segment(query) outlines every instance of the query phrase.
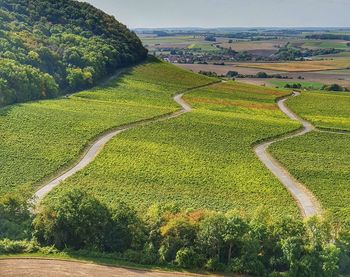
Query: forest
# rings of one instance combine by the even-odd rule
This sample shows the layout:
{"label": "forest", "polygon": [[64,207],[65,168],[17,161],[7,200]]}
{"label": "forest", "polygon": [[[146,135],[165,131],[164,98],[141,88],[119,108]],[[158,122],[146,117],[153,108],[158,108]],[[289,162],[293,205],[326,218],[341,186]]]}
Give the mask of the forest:
{"label": "forest", "polygon": [[138,62],[146,58],[147,52],[137,36],[114,18],[88,4],[70,0],[0,0],[0,106],[39,99],[51,98],[93,86],[97,82],[118,69]]}

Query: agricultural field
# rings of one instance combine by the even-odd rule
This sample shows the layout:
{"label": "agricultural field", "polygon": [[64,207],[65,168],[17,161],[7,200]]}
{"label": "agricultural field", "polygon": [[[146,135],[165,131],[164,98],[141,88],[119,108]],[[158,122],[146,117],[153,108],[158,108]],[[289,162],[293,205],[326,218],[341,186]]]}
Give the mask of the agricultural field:
{"label": "agricultural field", "polygon": [[331,48],[347,50],[350,49],[350,47],[347,46],[348,41],[336,40],[332,40],[328,41],[322,40],[308,40],[310,41],[305,41],[302,45],[303,48],[318,49],[327,49]]}
{"label": "agricultural field", "polygon": [[288,106],[299,115],[307,120],[311,121],[316,127],[320,128],[344,130],[350,131],[350,93],[344,92],[345,93],[325,92],[304,92],[300,97],[291,98],[288,102]]}
{"label": "agricultural field", "polygon": [[[332,212],[339,220],[346,221],[350,219],[350,213],[349,206],[350,202],[349,187],[350,174],[349,170],[350,166],[350,143],[349,145],[350,134],[340,134],[332,133],[312,132],[312,133],[299,137],[276,143],[270,149],[271,153],[286,167],[288,171],[310,189],[319,200],[324,209]],[[312,122],[316,127],[337,130],[337,129],[350,131],[350,93],[303,92],[301,96],[289,99],[287,103],[290,108],[306,119]]]}
{"label": "agricultural field", "polygon": [[[283,164],[288,171],[305,185],[316,197],[321,203],[323,209],[330,211],[338,220],[345,221],[350,221],[350,193],[349,189],[350,171],[350,152],[349,135],[314,132],[300,137],[299,137],[276,143],[270,148],[270,152]],[[348,124],[350,124],[350,117],[348,117]]]}
{"label": "agricultural field", "polygon": [[289,92],[282,92],[275,89],[258,87],[234,82],[227,82],[214,85],[188,93],[184,99],[194,107],[194,111],[174,119],[131,130],[121,134],[111,140],[97,158],[87,167],[63,183],[50,194],[46,201],[56,197],[73,187],[77,187],[94,195],[107,204],[122,201],[139,211],[143,211],[153,204],[177,206],[182,209],[204,209],[226,211],[234,209],[249,214],[261,208],[273,216],[288,215],[299,216],[299,211],[292,197],[273,175],[267,170],[254,154],[253,144],[263,139],[282,134],[299,128],[299,124],[290,120],[277,108],[275,100]]}
{"label": "agricultural field", "polygon": [[286,88],[284,87],[288,84],[291,85],[296,84],[300,84],[302,89],[306,89],[321,90],[321,89],[323,86],[323,84],[322,83],[314,82],[298,81],[300,80],[290,81],[279,81],[273,80],[275,81],[270,81],[271,84],[277,88]]}
{"label": "agricultural field", "polygon": [[332,60],[322,60],[294,62],[270,63],[248,63],[238,64],[242,67],[246,67],[257,68],[263,70],[267,69],[268,70],[272,70],[288,72],[304,72],[321,71],[328,70],[347,69],[350,65],[350,59],[336,59]]}
{"label": "agricultural field", "polygon": [[286,41],[280,40],[266,40],[264,41],[235,41],[232,43],[223,43],[222,46],[226,48],[230,48],[230,47],[236,51],[244,51],[265,50],[273,50],[277,51],[279,47],[286,45]]}
{"label": "agricultural field", "polygon": [[90,141],[100,134],[114,127],[167,113],[179,109],[170,96],[184,89],[212,82],[212,79],[185,71],[166,63],[155,61],[150,61],[125,72],[120,78],[114,79],[102,86],[75,94],[65,98],[8,106],[0,110],[0,195],[17,190],[21,190],[32,193],[40,184],[42,180],[75,161]]}

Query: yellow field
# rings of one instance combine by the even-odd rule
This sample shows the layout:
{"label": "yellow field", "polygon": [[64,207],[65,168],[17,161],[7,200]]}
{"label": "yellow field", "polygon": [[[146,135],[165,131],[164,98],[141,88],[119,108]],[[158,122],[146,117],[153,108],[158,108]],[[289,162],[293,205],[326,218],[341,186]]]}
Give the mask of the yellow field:
{"label": "yellow field", "polygon": [[316,71],[329,70],[344,69],[350,67],[350,59],[337,59],[333,60],[304,61],[296,62],[274,63],[244,63],[237,65],[241,67],[256,68],[270,70],[282,71],[289,72],[307,72]]}

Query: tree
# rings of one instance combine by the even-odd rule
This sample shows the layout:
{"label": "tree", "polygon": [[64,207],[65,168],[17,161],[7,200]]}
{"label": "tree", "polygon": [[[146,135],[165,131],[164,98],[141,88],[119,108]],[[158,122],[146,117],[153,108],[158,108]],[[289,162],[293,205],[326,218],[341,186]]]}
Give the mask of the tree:
{"label": "tree", "polygon": [[236,71],[228,71],[226,75],[227,77],[232,78],[236,77],[240,74]]}
{"label": "tree", "polygon": [[80,249],[90,247],[103,250],[106,234],[111,226],[111,216],[109,210],[102,204],[93,197],[84,192],[74,189],[62,193],[58,199],[42,206],[33,223],[35,231],[34,235],[41,244],[48,245],[55,245],[58,249],[62,249],[66,247],[70,247],[76,249]]}
{"label": "tree", "polygon": [[240,217],[236,216],[233,216],[228,218],[226,223],[225,230],[224,234],[223,235],[224,242],[229,244],[228,256],[227,258],[228,264],[231,260],[233,247],[235,246],[237,248],[241,247],[242,242],[244,239],[245,234],[247,233],[249,229],[249,225]]}
{"label": "tree", "polygon": [[201,223],[200,221],[198,236],[198,243],[202,248],[204,253],[206,253],[209,258],[215,257],[219,258],[221,250],[224,244],[224,238],[226,227],[227,222],[226,217],[221,214],[213,214],[204,219]]}

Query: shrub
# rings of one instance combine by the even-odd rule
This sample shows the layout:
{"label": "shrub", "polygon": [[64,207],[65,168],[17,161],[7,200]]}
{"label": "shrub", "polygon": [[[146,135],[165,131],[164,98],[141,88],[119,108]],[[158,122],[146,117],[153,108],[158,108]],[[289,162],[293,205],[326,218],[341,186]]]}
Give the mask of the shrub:
{"label": "shrub", "polygon": [[39,244],[33,241],[12,241],[8,239],[7,239],[0,241],[0,254],[14,254],[33,253],[38,252],[40,248]]}
{"label": "shrub", "polygon": [[196,268],[200,263],[198,255],[194,250],[193,248],[182,248],[177,252],[175,261],[177,265],[183,268]]}
{"label": "shrub", "polygon": [[55,245],[58,249],[62,249],[66,247],[70,247],[74,249],[79,249],[89,247],[95,248],[103,250],[107,230],[111,227],[110,215],[108,209],[102,204],[94,198],[83,192],[76,190],[72,190],[62,195],[58,202],[49,203],[41,208],[34,221],[35,236],[39,242],[45,245]]}

